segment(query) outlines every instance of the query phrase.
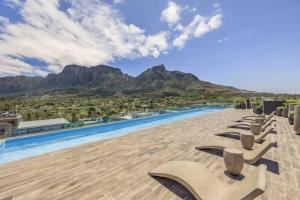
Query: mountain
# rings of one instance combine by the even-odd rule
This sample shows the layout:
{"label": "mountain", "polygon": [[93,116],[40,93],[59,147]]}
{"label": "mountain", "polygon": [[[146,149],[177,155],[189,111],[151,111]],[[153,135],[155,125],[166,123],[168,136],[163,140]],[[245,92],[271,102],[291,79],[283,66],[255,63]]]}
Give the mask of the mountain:
{"label": "mountain", "polygon": [[120,69],[104,65],[100,65],[89,67],[74,65],[68,65],[59,74],[50,74],[44,78],[42,77],[28,77],[24,76],[6,77],[0,78],[0,95],[13,95],[40,93],[69,93],[76,94],[108,96],[118,93],[133,94],[141,93],[158,92],[182,93],[194,91],[195,92],[232,92],[236,93],[241,91],[236,88],[218,85],[199,80],[195,75],[178,71],[168,71],[163,64],[148,69],[137,77],[133,77],[122,72]]}
{"label": "mountain", "polygon": [[238,89],[231,87],[218,85],[203,81],[199,80],[195,75],[178,71],[168,71],[164,65],[159,65],[152,68],[148,69],[135,78],[135,83],[137,88],[150,89],[159,90],[163,90],[165,89],[181,91],[192,90],[208,90],[212,89],[219,90],[224,90],[239,91]]}
{"label": "mountain", "polygon": [[164,65],[159,65],[147,70],[138,76],[136,77],[135,81],[136,87],[147,89],[159,89],[168,88],[173,89],[171,88],[182,89],[188,89],[193,87],[194,83],[199,83],[199,81],[197,77],[191,74],[177,71],[167,71]]}
{"label": "mountain", "polygon": [[125,87],[127,83],[131,82],[134,78],[124,73],[119,69],[103,65],[94,66],[89,68],[83,66],[73,65],[69,65],[64,68],[62,72],[58,74],[50,74],[46,77],[40,82],[40,88],[45,89],[65,89],[77,87],[101,88],[106,89],[121,89]]}
{"label": "mountain", "polygon": [[20,76],[16,76],[14,77],[6,77],[0,78],[0,95],[2,94],[6,94],[22,92],[32,90],[44,79],[41,77],[32,77]]}

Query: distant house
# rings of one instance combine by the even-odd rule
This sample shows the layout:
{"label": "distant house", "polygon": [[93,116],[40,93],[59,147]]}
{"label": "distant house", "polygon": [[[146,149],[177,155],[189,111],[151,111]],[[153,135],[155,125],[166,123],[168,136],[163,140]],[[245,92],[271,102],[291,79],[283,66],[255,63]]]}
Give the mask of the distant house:
{"label": "distant house", "polygon": [[11,136],[15,136],[28,134],[40,132],[44,132],[56,130],[66,128],[69,123],[66,119],[62,118],[57,118],[59,119],[50,119],[44,120],[28,121],[20,122],[18,126],[12,130]]}

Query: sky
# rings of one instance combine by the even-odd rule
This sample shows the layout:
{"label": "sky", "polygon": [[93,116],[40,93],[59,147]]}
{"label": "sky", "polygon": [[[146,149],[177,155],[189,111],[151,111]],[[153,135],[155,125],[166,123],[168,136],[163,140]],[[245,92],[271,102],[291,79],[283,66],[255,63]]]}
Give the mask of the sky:
{"label": "sky", "polygon": [[30,76],[45,76],[50,73],[59,73],[65,65],[74,64],[89,66],[104,64],[120,68],[124,72],[134,76],[155,65],[164,64],[168,70],[176,70],[195,74],[199,79],[248,90],[281,93],[300,93],[300,0],[218,0],[214,1],[204,0],[0,0],[0,77],[5,76],[25,75]]}

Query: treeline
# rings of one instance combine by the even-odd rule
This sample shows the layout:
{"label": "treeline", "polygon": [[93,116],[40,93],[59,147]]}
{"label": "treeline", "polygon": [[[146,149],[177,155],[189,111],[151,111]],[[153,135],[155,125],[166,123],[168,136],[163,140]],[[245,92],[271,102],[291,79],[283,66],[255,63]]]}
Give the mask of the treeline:
{"label": "treeline", "polygon": [[136,96],[122,96],[117,95],[105,98],[93,97],[86,97],[62,95],[54,96],[38,96],[28,97],[8,98],[0,100],[0,111],[5,111],[16,112],[22,116],[24,120],[32,120],[47,119],[63,117],[70,121],[74,122],[81,118],[96,118],[115,115],[123,113],[129,113],[135,111],[143,111],[145,110],[158,112],[159,111],[169,109],[175,109],[181,107],[189,106],[197,104],[203,104],[208,102],[215,103],[229,103],[233,101],[230,99],[212,97],[211,99],[201,95],[181,96],[170,94],[150,94],[152,95]]}

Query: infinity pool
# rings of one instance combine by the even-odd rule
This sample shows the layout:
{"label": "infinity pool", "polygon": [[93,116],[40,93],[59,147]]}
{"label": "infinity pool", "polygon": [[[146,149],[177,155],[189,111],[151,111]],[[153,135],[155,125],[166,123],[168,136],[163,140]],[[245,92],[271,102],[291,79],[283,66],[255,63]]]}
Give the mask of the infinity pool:
{"label": "infinity pool", "polygon": [[193,117],[220,110],[225,109],[225,107],[210,106],[201,108],[175,112],[148,117],[117,122],[107,124],[75,129],[65,130],[49,133],[6,140],[0,147],[0,163],[5,163],[39,155],[76,146],[83,144],[101,140],[121,136],[129,133],[147,128],[152,127]]}

